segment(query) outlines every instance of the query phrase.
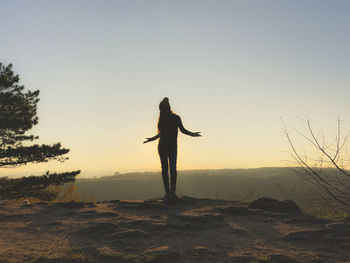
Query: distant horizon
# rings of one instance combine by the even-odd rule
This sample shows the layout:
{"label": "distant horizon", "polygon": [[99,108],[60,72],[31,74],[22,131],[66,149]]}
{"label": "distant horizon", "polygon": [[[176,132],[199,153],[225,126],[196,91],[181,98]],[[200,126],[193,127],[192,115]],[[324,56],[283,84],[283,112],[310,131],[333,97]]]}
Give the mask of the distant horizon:
{"label": "distant horizon", "polygon": [[[104,170],[96,171],[87,171],[82,170],[81,173],[77,177],[77,179],[82,179],[86,178],[88,179],[96,177],[96,178],[113,176],[117,173],[120,173],[121,175],[137,173],[161,173],[161,169],[157,170],[135,170],[113,171],[102,171]],[[236,170],[250,170],[282,168],[290,168],[288,169],[298,168],[298,166],[270,166],[266,167],[258,167],[236,168],[212,168],[200,169],[202,168],[194,169],[179,169],[178,172],[203,171],[213,171]],[[30,172],[14,172],[7,175],[3,174],[0,176],[8,176],[11,178],[16,178],[24,176],[35,176],[42,175],[46,172],[34,171]],[[66,172],[63,170],[61,171],[49,171],[53,173],[56,172]],[[326,169],[328,167],[323,167]]]}

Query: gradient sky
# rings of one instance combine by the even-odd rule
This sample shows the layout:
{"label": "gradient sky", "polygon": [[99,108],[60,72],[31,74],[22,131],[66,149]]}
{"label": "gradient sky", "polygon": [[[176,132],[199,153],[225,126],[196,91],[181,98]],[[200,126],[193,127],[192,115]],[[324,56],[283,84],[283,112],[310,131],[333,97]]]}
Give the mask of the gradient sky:
{"label": "gradient sky", "polygon": [[14,169],[0,169],[0,175],[31,172],[83,170],[82,175],[110,174],[114,172],[160,170],[160,164],[156,149],[157,143],[142,144],[143,138],[155,135],[159,103],[163,97],[168,96],[173,110],[180,115],[186,128],[192,131],[201,131],[204,137],[194,138],[179,135],[178,169],[239,168],[285,165],[283,151],[290,149],[282,132],[281,115],[292,128],[300,128],[303,123],[302,119],[307,113],[318,128],[322,127],[334,136],[338,114],[349,124],[350,70],[350,0],[278,1],[208,1],[204,0],[192,1],[86,1],[31,1],[3,0],[0,4],[0,62],[14,64],[14,69],[28,89],[40,89],[39,124],[31,131],[40,137],[39,143],[53,143],[59,141],[70,150],[70,160],[63,163],[53,161],[43,164],[29,165]]}

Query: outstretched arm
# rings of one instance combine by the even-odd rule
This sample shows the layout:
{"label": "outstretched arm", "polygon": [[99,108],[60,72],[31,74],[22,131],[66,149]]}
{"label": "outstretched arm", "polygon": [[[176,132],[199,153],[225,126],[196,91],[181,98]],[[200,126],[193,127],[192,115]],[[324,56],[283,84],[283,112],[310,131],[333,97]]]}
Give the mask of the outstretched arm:
{"label": "outstretched arm", "polygon": [[159,138],[160,137],[160,133],[159,133],[153,137],[149,138],[145,138],[147,139],[142,143],[147,143],[155,140]]}
{"label": "outstretched arm", "polygon": [[185,134],[193,137],[197,137],[201,136],[200,132],[193,132],[189,131],[186,129],[185,129],[183,125],[180,117],[178,117],[179,125],[178,123],[180,131]]}

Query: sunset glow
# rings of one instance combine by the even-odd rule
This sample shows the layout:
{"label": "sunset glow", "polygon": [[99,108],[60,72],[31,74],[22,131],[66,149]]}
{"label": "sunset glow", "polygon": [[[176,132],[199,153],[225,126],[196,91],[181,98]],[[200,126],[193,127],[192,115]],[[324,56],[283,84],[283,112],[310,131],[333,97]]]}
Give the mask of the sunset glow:
{"label": "sunset glow", "polygon": [[142,144],[143,139],[157,133],[158,104],[165,97],[169,97],[172,109],[181,116],[184,126],[192,131],[202,131],[202,137],[193,139],[179,134],[178,169],[211,169],[286,166],[284,152],[289,149],[279,117],[283,117],[289,127],[302,129],[305,115],[309,116],[317,128],[322,127],[331,138],[334,134],[339,113],[344,121],[344,130],[349,126],[350,68],[350,1],[201,1],[1,1],[0,8],[2,20],[0,48],[2,63],[13,63],[15,72],[20,75],[22,84],[31,90],[40,89],[39,123],[31,132],[40,137],[38,143],[60,142],[70,150],[68,161],[21,166],[13,169],[0,169],[0,176],[82,169],[81,176],[108,175],[116,172],[161,170],[156,143]]}

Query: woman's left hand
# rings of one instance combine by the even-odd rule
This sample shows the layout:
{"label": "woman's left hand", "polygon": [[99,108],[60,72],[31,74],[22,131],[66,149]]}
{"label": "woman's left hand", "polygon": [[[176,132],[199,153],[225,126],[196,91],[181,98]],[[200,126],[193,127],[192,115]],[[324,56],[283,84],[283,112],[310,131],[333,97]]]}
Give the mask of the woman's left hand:
{"label": "woman's left hand", "polygon": [[149,142],[152,141],[151,138],[145,138],[147,139],[143,142],[144,144]]}

